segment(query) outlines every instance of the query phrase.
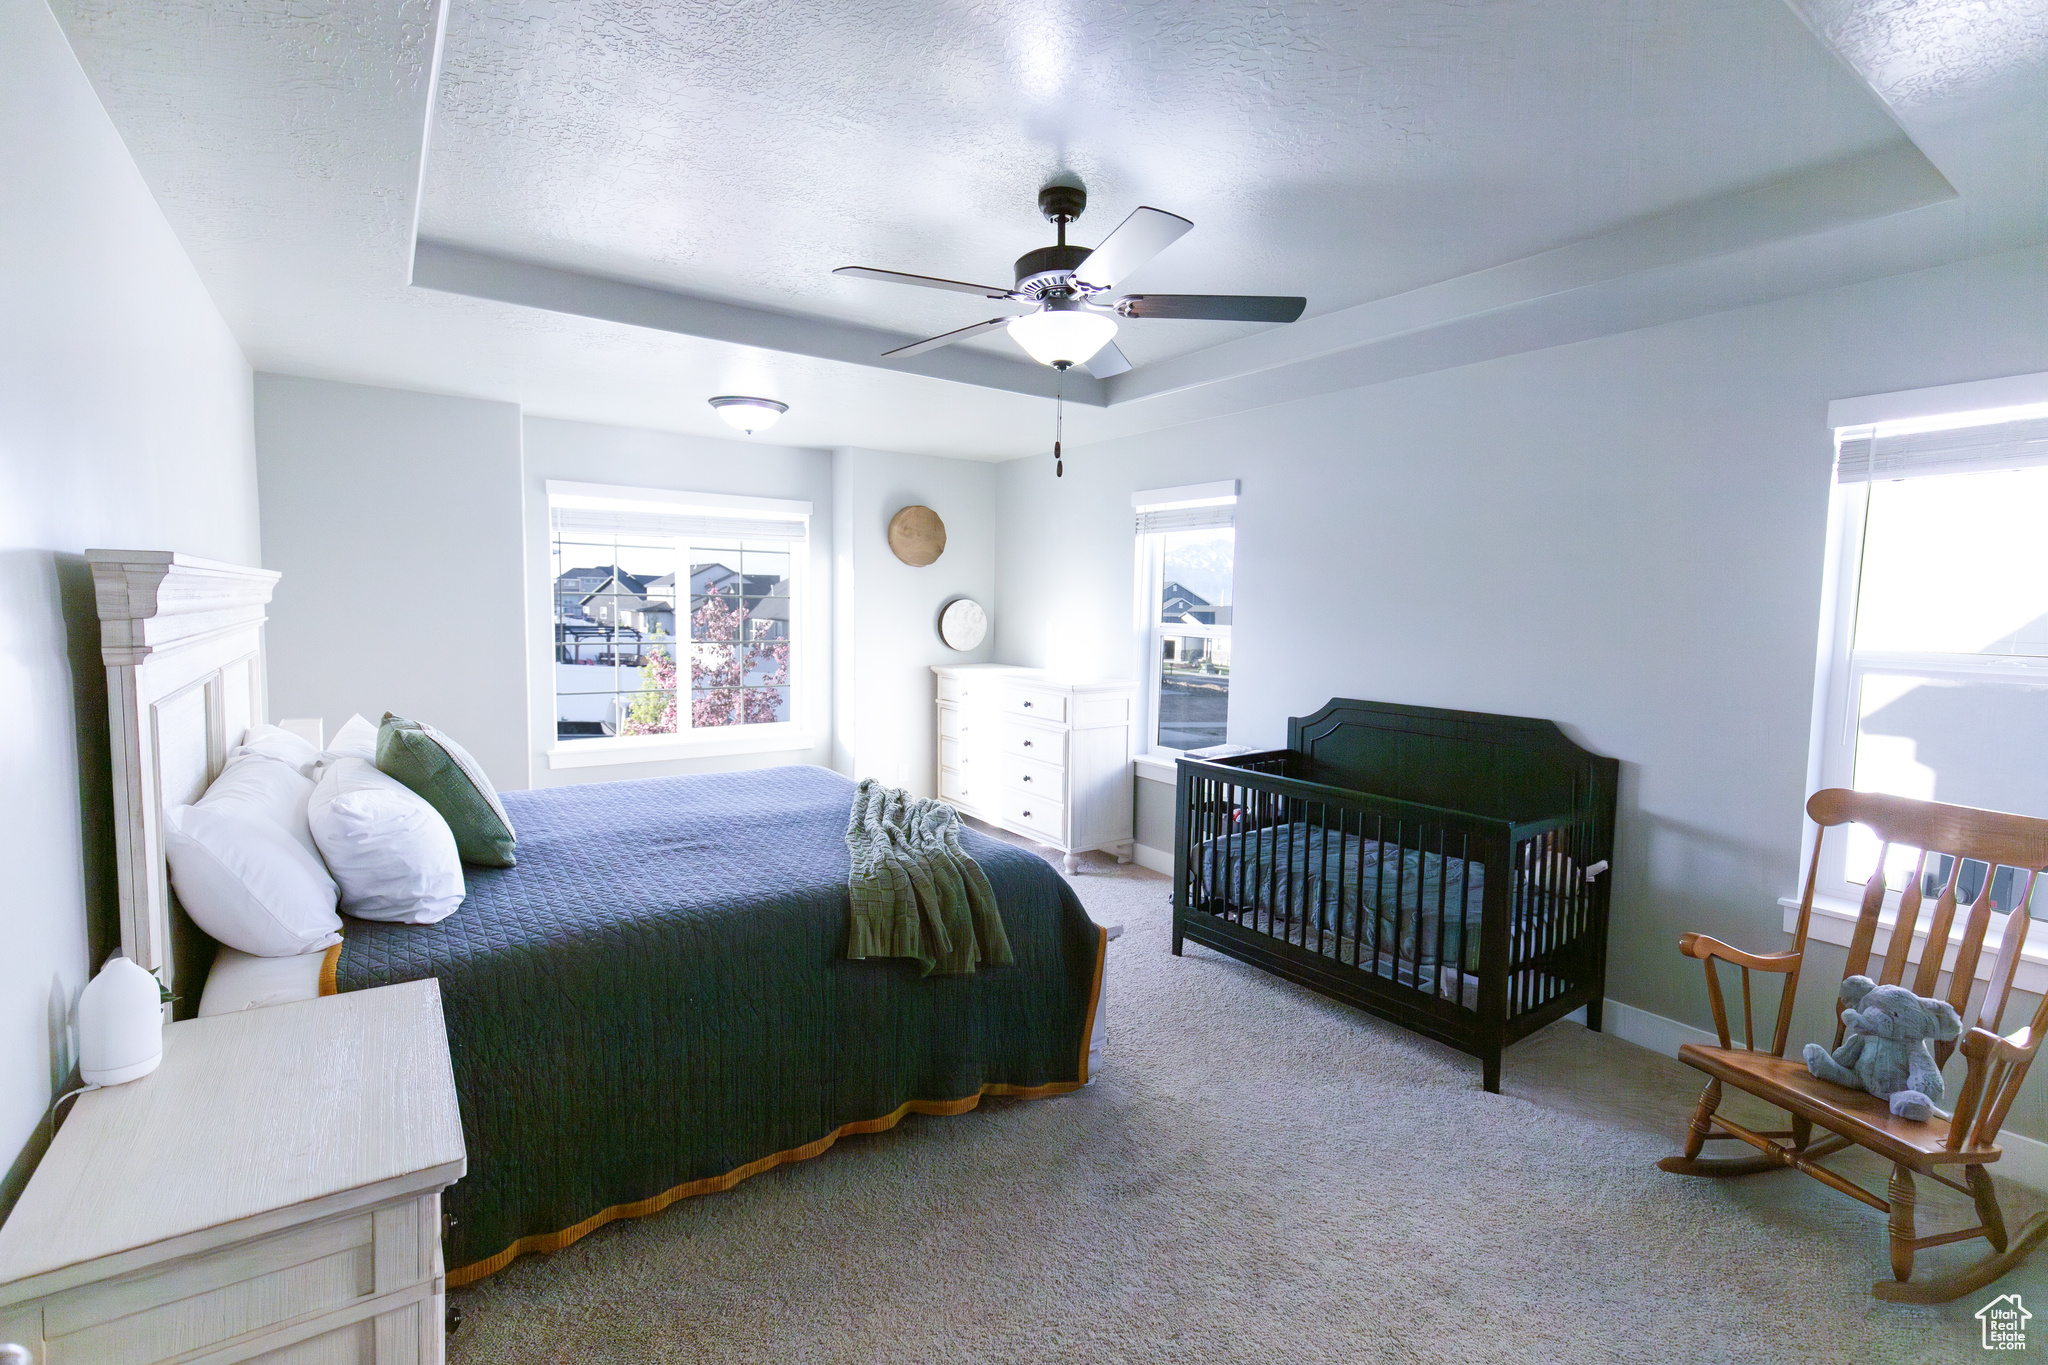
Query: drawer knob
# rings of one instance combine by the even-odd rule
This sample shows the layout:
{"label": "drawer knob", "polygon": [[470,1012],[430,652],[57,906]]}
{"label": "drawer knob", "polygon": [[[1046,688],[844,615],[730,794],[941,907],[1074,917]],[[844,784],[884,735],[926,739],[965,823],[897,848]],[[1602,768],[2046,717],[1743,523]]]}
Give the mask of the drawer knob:
{"label": "drawer knob", "polygon": [[1023,817],[1028,818],[1032,817],[1032,812],[1027,809],[1022,812]]}
{"label": "drawer knob", "polygon": [[1022,743],[1022,747],[1032,747],[1032,741],[1024,740]]}
{"label": "drawer knob", "polygon": [[1026,783],[1028,783],[1032,780],[1029,774],[1023,776],[1021,780]]}
{"label": "drawer knob", "polygon": [[1030,709],[1033,707],[1033,703],[1027,700],[1022,703],[1024,709]]}

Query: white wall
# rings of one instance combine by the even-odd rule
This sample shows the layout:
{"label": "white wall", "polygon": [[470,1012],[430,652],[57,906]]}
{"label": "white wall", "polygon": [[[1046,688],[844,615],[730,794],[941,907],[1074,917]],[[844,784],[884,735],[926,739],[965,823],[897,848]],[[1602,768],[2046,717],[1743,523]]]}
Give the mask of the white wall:
{"label": "white wall", "polygon": [[254,390],[266,566],[280,571],[268,635],[271,710],[275,717],[322,717],[329,735],[354,712],[375,722],[388,711],[433,725],[465,747],[502,788],[527,786],[525,613],[522,598],[520,409],[504,403],[260,373]]}
{"label": "white wall", "polygon": [[1057,482],[1037,459],[1001,466],[998,649],[1007,662],[1044,663],[1061,637],[1109,673],[1133,669],[1130,490],[1240,477],[1231,741],[1284,743],[1286,718],[1345,696],[1555,718],[1585,745],[1624,761],[1608,992],[1643,1009],[1703,1026],[1708,1014],[1699,966],[1677,957],[1677,936],[1692,929],[1760,950],[1783,944],[1776,898],[1796,884],[1832,449],[1825,413],[1829,399],[2048,369],[2048,253],[2037,249],[1217,419],[1075,451]]}
{"label": "white wall", "polygon": [[172,549],[244,564],[258,560],[255,472],[249,423],[250,368],[195,274],[41,0],[0,0],[0,376],[0,715],[0,862],[8,876],[0,907],[0,1168],[1,1215],[47,1142],[46,1105],[76,1059],[66,1017],[90,968],[118,944],[105,690],[91,582],[80,554],[88,547]]}
{"label": "white wall", "polygon": [[[993,635],[974,651],[954,652],[939,639],[936,622],[945,605],[962,596],[977,599],[994,620],[1000,618],[995,590],[995,466],[983,463],[842,447],[833,454],[834,525],[837,542],[835,589],[836,741],[833,766],[857,778],[870,776],[924,797],[935,795],[933,664],[987,662],[995,658]],[[946,549],[934,564],[915,568],[899,560],[887,544],[888,521],[905,506],[922,504],[936,511],[947,529]]]}
{"label": "white wall", "polygon": [[[831,711],[832,458],[827,451],[770,445],[760,440],[726,440],[544,418],[527,418],[525,442],[525,555],[527,663],[535,705],[524,729],[535,787],[802,763],[831,764]],[[554,746],[552,581],[545,483],[550,480],[798,500],[812,503],[811,540],[799,643],[808,660],[803,717],[813,743],[804,749],[550,769],[546,752]]]}

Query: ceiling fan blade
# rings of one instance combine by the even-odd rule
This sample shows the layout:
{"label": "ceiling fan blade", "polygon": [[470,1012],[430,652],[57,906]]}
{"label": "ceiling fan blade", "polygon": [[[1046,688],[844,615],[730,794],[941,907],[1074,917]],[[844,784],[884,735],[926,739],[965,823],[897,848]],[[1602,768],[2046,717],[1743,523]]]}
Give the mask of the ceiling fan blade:
{"label": "ceiling fan blade", "polygon": [[1130,318],[1245,321],[1287,323],[1297,320],[1305,309],[1307,300],[1301,297],[1194,295],[1130,295],[1118,300],[1115,306],[1118,314]]}
{"label": "ceiling fan blade", "polygon": [[997,286],[989,286],[859,266],[848,266],[835,269],[832,274],[958,292],[996,299],[1010,299],[1015,296],[1013,290]]}
{"label": "ceiling fan blade", "polygon": [[1108,342],[1083,366],[1094,378],[1103,379],[1126,372],[1132,368],[1127,359],[1114,342]]}
{"label": "ceiling fan blade", "polygon": [[1139,207],[1089,254],[1073,274],[1078,283],[1100,289],[1110,288],[1161,252],[1193,227],[1192,221],[1151,207]]}
{"label": "ceiling fan blade", "polygon": [[884,357],[907,357],[919,354],[974,337],[988,331],[1005,326],[1014,319],[1010,315],[991,319],[929,338],[883,353]]}

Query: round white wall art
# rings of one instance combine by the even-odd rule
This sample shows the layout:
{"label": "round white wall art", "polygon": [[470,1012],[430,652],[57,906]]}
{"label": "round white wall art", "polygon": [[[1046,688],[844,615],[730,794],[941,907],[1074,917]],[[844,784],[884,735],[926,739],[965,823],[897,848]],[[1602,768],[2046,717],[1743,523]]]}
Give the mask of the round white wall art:
{"label": "round white wall art", "polygon": [[955,651],[969,651],[980,645],[986,637],[988,625],[988,615],[979,603],[969,598],[960,598],[947,605],[942,612],[939,621],[939,632],[942,642]]}

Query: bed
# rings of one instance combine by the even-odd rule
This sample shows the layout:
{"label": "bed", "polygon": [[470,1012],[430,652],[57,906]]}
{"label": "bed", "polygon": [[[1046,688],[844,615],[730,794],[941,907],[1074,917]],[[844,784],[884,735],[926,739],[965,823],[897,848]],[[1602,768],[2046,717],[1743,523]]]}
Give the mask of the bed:
{"label": "bed", "polygon": [[1497,1093],[1504,1047],[1577,1009],[1598,1030],[1604,996],[1605,947],[1618,763],[1579,747],[1548,721],[1336,698],[1313,715],[1291,719],[1287,748],[1178,761],[1174,952],[1191,940],[1347,1002],[1480,1058],[1484,1089]]}
{"label": "bed", "polygon": [[921,977],[907,960],[846,961],[846,821],[854,784],[824,769],[802,767],[504,793],[521,844],[515,868],[464,868],[469,893],[457,913],[431,926],[349,920],[339,947],[298,959],[254,959],[213,945],[175,905],[163,867],[162,811],[201,793],[244,731],[265,715],[260,629],[275,574],[168,554],[93,551],[113,738],[124,953],[163,975],[187,1018],[205,997],[209,1011],[438,977],[469,1152],[469,1174],[446,1195],[449,1284],[472,1283],[527,1251],[553,1250],[620,1216],[637,1216],[826,1149],[843,1134],[882,1130],[909,1113],[961,1114],[987,1095],[1046,1096],[1085,1085],[1096,1032],[1105,937],[1052,866],[1028,852],[968,830],[963,840],[996,889],[1016,964],[959,977]]}

